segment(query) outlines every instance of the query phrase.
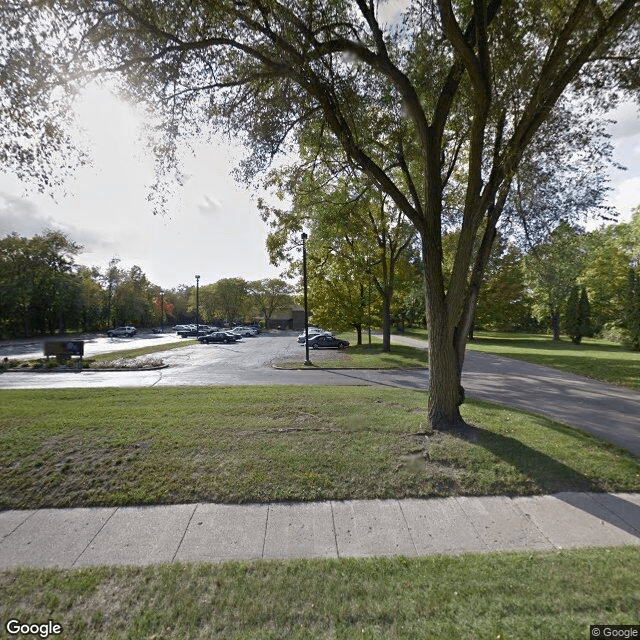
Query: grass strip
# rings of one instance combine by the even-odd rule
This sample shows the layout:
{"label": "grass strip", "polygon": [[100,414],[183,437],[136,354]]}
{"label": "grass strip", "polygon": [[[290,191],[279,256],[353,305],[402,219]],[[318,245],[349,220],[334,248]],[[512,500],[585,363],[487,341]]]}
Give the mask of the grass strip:
{"label": "grass strip", "polygon": [[198,344],[196,339],[190,340],[186,339],[181,341],[169,343],[159,344],[143,347],[95,355],[88,358],[89,361],[102,362],[118,359],[125,359],[134,358],[160,352],[167,351],[180,348],[194,344]]}
{"label": "grass strip", "polygon": [[530,553],[469,554],[455,557],[437,556],[415,559],[400,558],[234,562],[222,564],[162,565],[142,568],[102,567],[77,570],[17,570],[0,572],[0,618],[32,622],[51,619],[62,625],[64,639],[222,638],[231,640],[258,639],[408,639],[451,640],[455,638],[517,640],[582,640],[589,637],[589,624],[637,624],[640,617],[640,550],[633,547]]}
{"label": "grass strip", "polygon": [[548,419],[476,401],[463,404],[465,418],[477,426],[460,435],[428,431],[424,391],[362,387],[269,387],[180,387],[176,388],[0,390],[0,508],[64,507],[202,502],[232,503],[480,495],[528,495],[570,490],[605,491],[640,491],[640,460],[622,450]]}
{"label": "grass strip", "polygon": [[[184,347],[197,343],[197,340],[184,340],[179,342],[160,344],[137,348],[93,355],[82,360],[82,366],[85,368],[90,368],[92,364],[97,363],[101,364],[106,363],[119,361],[120,366],[126,360],[132,360],[148,355]],[[55,368],[61,366],[59,362],[54,358],[49,359],[45,358],[39,358],[32,360],[11,360],[5,365],[4,369],[13,368],[33,369],[46,368]],[[67,365],[73,369],[77,368],[79,361],[75,359]],[[128,368],[125,362],[124,368]]]}
{"label": "grass strip", "polygon": [[[350,346],[344,350],[316,350],[310,349],[310,359],[314,366],[319,368],[344,369],[417,369],[426,368],[428,364],[427,350],[410,346],[393,344],[390,352],[383,352],[381,339],[372,335],[372,343],[368,344],[367,336],[363,336],[364,344],[357,346],[355,333],[344,333],[337,336],[342,339],[349,340]],[[309,368],[303,364],[305,351],[301,345],[301,356],[299,360],[278,362],[274,364],[274,368],[296,369]]]}

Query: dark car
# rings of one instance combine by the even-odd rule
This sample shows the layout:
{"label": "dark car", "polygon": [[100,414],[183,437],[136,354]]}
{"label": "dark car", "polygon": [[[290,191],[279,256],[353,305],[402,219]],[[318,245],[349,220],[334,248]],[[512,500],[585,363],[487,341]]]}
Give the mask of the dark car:
{"label": "dark car", "polygon": [[240,336],[235,335],[229,332],[221,331],[216,331],[202,336],[201,335],[198,339],[199,342],[204,344],[215,343],[228,343],[235,342],[240,339]]}
{"label": "dark car", "polygon": [[341,349],[349,346],[349,342],[345,340],[339,339],[329,334],[322,334],[310,338],[308,343],[310,347],[314,349],[323,348],[334,348]]}
{"label": "dark car", "polygon": [[207,325],[200,325],[196,328],[194,324],[193,328],[181,330],[177,331],[178,335],[183,338],[194,337],[202,335],[208,334],[214,331],[218,331],[220,329],[218,327],[214,327]]}

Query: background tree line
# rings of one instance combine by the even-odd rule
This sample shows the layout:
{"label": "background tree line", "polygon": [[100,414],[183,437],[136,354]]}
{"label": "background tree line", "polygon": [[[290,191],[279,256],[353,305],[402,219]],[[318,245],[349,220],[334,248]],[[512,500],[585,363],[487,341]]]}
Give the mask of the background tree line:
{"label": "background tree line", "polygon": [[[77,264],[76,257],[83,248],[59,231],[49,230],[29,238],[12,233],[0,239],[0,338],[46,335],[71,331],[96,332],[120,325],[146,327],[196,322],[196,287],[186,284],[167,291],[150,281],[138,265],[123,269],[118,258],[113,258],[104,269]],[[279,279],[248,281],[238,278],[227,278],[200,287],[199,322],[233,322],[262,317],[267,321],[276,310],[292,304],[291,286]],[[160,311],[164,301],[164,314]]]}
{"label": "background tree line", "polygon": [[[630,222],[603,226],[588,232],[563,220],[547,234],[541,234],[538,244],[529,246],[513,237],[498,236],[488,262],[478,301],[474,328],[499,331],[548,332],[558,341],[563,333],[578,343],[583,336],[596,336],[624,342],[636,350],[640,350],[640,206],[635,209]],[[355,330],[361,343],[363,329],[395,326],[426,326],[424,294],[416,239],[402,244],[400,251],[393,261],[393,280],[385,279],[383,274],[389,271],[388,257],[378,245],[352,242],[333,225],[328,228],[316,220],[311,220],[308,244],[309,274],[309,303],[313,321],[336,329]],[[272,262],[289,259],[293,269],[300,269],[300,257],[294,242],[287,245],[279,227],[268,239]],[[444,235],[443,270],[450,273],[459,231]]]}

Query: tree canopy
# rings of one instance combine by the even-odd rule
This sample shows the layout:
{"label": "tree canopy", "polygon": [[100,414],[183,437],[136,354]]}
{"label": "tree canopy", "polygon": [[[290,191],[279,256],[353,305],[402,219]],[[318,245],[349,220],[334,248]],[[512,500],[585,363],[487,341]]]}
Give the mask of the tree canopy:
{"label": "tree canopy", "polygon": [[[178,137],[223,128],[251,146],[252,153],[241,169],[251,177],[288,145],[336,148],[344,166],[361,174],[411,222],[420,236],[430,339],[429,417],[434,428],[462,424],[458,406],[464,396],[460,385],[467,331],[472,322],[481,281],[498,225],[509,202],[513,180],[546,139],[554,150],[562,150],[561,139],[554,136],[554,118],[563,111],[577,113],[582,123],[594,109],[610,106],[618,94],[636,82],[640,23],[640,0],[561,0],[557,2],[494,0],[413,0],[402,18],[387,25],[380,18],[380,5],[372,0],[289,0],[229,0],[156,3],[145,0],[27,0],[22,23],[1,46],[4,60],[19,54],[46,60],[41,68],[69,86],[91,77],[114,75],[131,99],[148,103],[156,116],[158,158],[170,171],[176,167],[175,142]],[[39,87],[15,74],[8,99],[19,95],[30,128],[43,108]],[[443,272],[442,232],[454,226],[460,230],[450,275]],[[54,25],[43,40],[38,34],[46,23]],[[8,149],[9,160],[19,161],[19,150]]]}

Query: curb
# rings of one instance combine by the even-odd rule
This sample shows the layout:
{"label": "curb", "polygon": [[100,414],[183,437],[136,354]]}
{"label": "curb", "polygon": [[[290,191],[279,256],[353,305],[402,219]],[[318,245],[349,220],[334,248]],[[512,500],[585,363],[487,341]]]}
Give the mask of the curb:
{"label": "curb", "polygon": [[170,365],[167,364],[155,367],[125,368],[96,368],[68,369],[57,368],[47,369],[16,368],[12,368],[5,371],[0,371],[0,374],[5,373],[41,374],[56,373],[72,373],[95,372],[120,372],[143,371],[151,371],[164,369],[169,367]]}

